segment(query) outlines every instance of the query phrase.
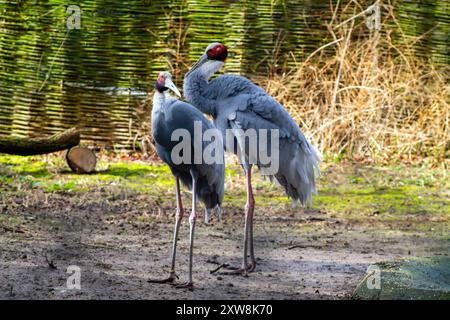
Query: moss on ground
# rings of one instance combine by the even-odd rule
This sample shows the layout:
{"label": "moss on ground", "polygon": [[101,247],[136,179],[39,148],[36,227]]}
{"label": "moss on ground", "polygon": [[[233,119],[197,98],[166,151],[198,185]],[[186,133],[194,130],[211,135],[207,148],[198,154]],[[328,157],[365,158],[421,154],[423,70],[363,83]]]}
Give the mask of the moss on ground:
{"label": "moss on ground", "polygon": [[[360,222],[369,222],[401,223],[400,229],[430,232],[437,237],[449,238],[450,222],[450,187],[448,174],[445,168],[432,169],[420,167],[393,166],[389,167],[366,166],[348,163],[330,163],[323,166],[322,175],[318,180],[318,195],[313,197],[312,209],[322,211],[333,215],[337,218]],[[174,195],[173,180],[169,167],[162,164],[150,164],[140,161],[120,161],[108,162],[103,160],[98,163],[97,173],[88,175],[78,175],[69,171],[62,156],[33,156],[27,157],[0,155],[0,189],[2,196],[1,201],[5,204],[11,199],[31,192],[40,191],[50,195],[56,192],[72,192],[81,196],[88,191],[103,190],[107,194],[106,198],[111,201],[130,196],[147,195],[152,197],[157,205],[166,202],[172,204]],[[281,188],[265,180],[256,173],[254,180],[255,194],[258,207],[282,215],[291,210],[291,203],[284,195]],[[238,165],[230,165],[226,173],[226,183],[225,206],[239,210],[245,205],[246,198],[242,170]]]}
{"label": "moss on ground", "polygon": [[353,299],[381,299],[396,300],[400,299],[411,300],[450,300],[450,257],[435,257],[433,258],[416,258],[412,259],[381,262],[368,268],[369,272],[363,279],[357,287],[353,295]]}

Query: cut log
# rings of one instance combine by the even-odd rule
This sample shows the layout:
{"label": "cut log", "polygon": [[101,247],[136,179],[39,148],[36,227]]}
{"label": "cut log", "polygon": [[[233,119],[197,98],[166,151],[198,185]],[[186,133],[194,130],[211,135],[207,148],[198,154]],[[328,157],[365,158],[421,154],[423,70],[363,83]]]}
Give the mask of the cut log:
{"label": "cut log", "polygon": [[96,163],[97,162],[95,154],[91,149],[84,147],[73,147],[67,152],[66,156],[66,160],[69,166],[73,172],[78,173],[91,173],[95,171]]}
{"label": "cut log", "polygon": [[0,138],[0,153],[4,153],[23,156],[45,154],[63,150],[66,150],[79,144],[80,140],[80,133],[79,129],[75,127],[54,135],[50,137],[46,138],[33,139],[29,138],[16,138],[14,137]]}

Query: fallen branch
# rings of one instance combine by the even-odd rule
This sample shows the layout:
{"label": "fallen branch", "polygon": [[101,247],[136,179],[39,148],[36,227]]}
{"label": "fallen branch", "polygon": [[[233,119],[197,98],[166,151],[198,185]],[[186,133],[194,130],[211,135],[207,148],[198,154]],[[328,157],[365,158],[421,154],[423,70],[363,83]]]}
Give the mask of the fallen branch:
{"label": "fallen branch", "polygon": [[213,274],[217,272],[221,269],[224,268],[228,268],[229,266],[229,264],[225,263],[223,264],[221,264],[216,268],[210,271],[210,274]]}
{"label": "fallen branch", "polygon": [[15,138],[17,137],[0,138],[0,153],[4,153],[24,156],[33,155],[45,154],[68,149],[77,145],[80,143],[80,132],[78,128],[75,127],[46,138],[33,139],[29,138]]}

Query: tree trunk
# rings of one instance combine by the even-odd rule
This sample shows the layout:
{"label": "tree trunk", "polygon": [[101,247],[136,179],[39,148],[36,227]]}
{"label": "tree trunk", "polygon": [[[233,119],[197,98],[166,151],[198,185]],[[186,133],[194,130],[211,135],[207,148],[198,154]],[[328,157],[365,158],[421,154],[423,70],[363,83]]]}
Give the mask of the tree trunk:
{"label": "tree trunk", "polygon": [[0,138],[0,153],[4,153],[24,156],[33,155],[45,154],[68,149],[79,144],[80,140],[80,133],[78,128],[75,127],[46,138],[33,139],[29,138],[16,138],[12,137],[4,138]]}
{"label": "tree trunk", "polygon": [[96,163],[96,157],[94,151],[88,148],[84,147],[73,147],[67,152],[66,156],[66,160],[69,166],[73,172],[78,173],[92,173],[95,171]]}

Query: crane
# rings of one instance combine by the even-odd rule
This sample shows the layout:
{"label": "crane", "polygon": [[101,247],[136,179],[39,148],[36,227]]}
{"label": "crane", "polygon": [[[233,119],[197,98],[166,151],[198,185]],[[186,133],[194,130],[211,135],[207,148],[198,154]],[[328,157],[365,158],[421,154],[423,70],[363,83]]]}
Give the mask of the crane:
{"label": "crane", "polygon": [[[254,270],[256,266],[253,241],[253,217],[255,204],[251,180],[252,165],[256,164],[261,169],[265,166],[260,160],[259,156],[253,156],[254,162],[249,161],[252,157],[249,153],[248,143],[243,140],[242,132],[251,129],[255,129],[259,140],[264,129],[276,130],[278,134],[278,165],[278,169],[268,175],[271,180],[275,179],[280,183],[288,197],[292,199],[294,208],[299,200],[302,205],[306,205],[311,202],[312,193],[316,193],[315,176],[319,171],[320,158],[314,148],[306,138],[297,124],[282,105],[261,88],[245,77],[226,74],[210,79],[224,64],[228,54],[227,48],[221,43],[214,42],[209,45],[199,59],[184,76],[184,93],[186,100],[204,113],[213,117],[215,126],[220,130],[225,140],[229,131],[234,137],[235,143],[232,147],[225,145],[227,150],[241,155],[240,160],[245,172],[247,199],[245,209],[244,244],[242,265],[228,273],[245,275]],[[250,256],[250,264],[247,263]]]}
{"label": "crane", "polygon": [[[196,208],[197,198],[206,206],[205,220],[207,222],[211,209],[220,208],[224,194],[224,174],[223,147],[220,148],[222,160],[209,164],[202,162],[194,161],[194,150],[188,160],[183,162],[175,161],[172,152],[177,144],[172,138],[175,131],[179,129],[187,131],[192,138],[195,134],[195,123],[201,123],[202,134],[209,129],[215,128],[200,111],[189,104],[170,97],[166,92],[169,89],[181,96],[179,91],[173,82],[169,72],[160,72],[155,85],[155,91],[153,99],[152,120],[152,134],[155,142],[158,155],[170,168],[175,180],[176,198],[177,207],[173,239],[171,268],[168,278],[160,280],[148,280],[154,283],[173,283],[176,277],[175,270],[177,239],[181,221],[184,213],[180,191],[180,182],[192,190],[192,211],[189,217],[190,231],[189,242],[189,269],[188,282],[176,286],[180,288],[193,289],[192,271],[193,261],[194,230],[197,216]],[[190,147],[194,149],[194,144],[192,139]],[[205,146],[203,140],[201,147]]]}

